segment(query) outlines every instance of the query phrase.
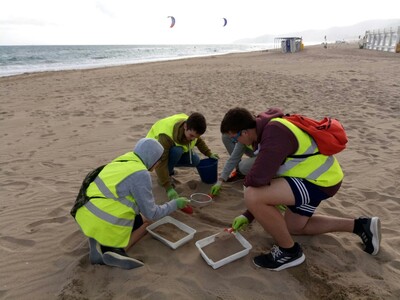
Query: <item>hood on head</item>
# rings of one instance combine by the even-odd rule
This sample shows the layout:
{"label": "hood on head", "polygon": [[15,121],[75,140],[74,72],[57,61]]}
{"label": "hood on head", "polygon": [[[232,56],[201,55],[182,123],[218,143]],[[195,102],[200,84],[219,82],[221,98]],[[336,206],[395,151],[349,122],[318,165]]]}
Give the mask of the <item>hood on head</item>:
{"label": "hood on head", "polygon": [[270,120],[270,119],[278,117],[282,117],[284,115],[283,111],[279,108],[269,108],[267,111],[260,113],[257,117]]}
{"label": "hood on head", "polygon": [[149,138],[141,138],[137,143],[134,148],[133,152],[138,156],[139,156],[143,163],[144,163],[148,170],[160,159],[163,153],[164,149],[163,147],[157,140]]}

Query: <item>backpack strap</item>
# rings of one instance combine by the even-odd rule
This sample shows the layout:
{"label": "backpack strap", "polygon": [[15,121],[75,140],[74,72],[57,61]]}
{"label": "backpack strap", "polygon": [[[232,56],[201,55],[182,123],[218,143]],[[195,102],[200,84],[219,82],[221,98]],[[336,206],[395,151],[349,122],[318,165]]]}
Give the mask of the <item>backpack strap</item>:
{"label": "backpack strap", "polygon": [[95,179],[101,171],[105,166],[106,165],[103,165],[93,170],[86,175],[83,181],[74,204],[70,212],[71,215],[75,218],[77,210],[88,202],[92,198],[90,198],[86,195],[86,191],[89,186]]}
{"label": "backpack strap", "polygon": [[288,157],[291,158],[308,158],[308,157],[317,155],[322,154],[318,151],[318,152],[310,154],[293,155],[286,156]]}

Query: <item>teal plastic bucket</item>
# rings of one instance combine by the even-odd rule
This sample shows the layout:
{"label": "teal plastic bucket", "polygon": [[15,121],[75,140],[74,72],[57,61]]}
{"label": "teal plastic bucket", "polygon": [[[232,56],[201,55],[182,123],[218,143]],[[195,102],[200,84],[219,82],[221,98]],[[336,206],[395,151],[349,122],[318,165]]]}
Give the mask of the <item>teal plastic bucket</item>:
{"label": "teal plastic bucket", "polygon": [[212,184],[217,182],[218,176],[218,160],[210,158],[206,158],[208,159],[202,159],[198,165],[197,168],[199,174],[202,182],[209,184]]}

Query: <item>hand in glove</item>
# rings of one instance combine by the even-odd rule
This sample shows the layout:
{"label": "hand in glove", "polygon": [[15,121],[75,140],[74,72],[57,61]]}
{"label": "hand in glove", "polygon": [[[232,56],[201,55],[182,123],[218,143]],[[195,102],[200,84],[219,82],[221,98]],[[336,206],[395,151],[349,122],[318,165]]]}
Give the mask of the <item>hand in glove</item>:
{"label": "hand in glove", "polygon": [[179,195],[175,189],[171,188],[170,187],[167,191],[167,195],[169,199],[170,200],[174,199],[179,198]]}
{"label": "hand in glove", "polygon": [[211,194],[213,196],[218,195],[221,189],[222,181],[219,181],[211,187],[210,195]]}
{"label": "hand in glove", "polygon": [[184,208],[188,205],[190,201],[185,197],[179,197],[175,199],[175,200],[177,204],[178,209],[180,209]]}
{"label": "hand in glove", "polygon": [[220,159],[219,158],[219,155],[214,153],[213,153],[208,157],[216,160]]}
{"label": "hand in glove", "polygon": [[232,224],[232,228],[235,230],[233,231],[242,230],[249,224],[249,221],[244,215],[240,215],[235,218]]}

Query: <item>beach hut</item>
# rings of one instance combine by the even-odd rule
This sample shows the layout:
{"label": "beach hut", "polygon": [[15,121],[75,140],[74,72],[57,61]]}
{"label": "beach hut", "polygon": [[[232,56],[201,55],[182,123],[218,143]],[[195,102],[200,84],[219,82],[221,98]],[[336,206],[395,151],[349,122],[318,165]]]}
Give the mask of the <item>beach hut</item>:
{"label": "beach hut", "polygon": [[285,53],[291,53],[298,52],[302,50],[303,50],[304,46],[302,42],[302,38],[300,37],[276,37],[274,40],[275,48],[281,48],[282,52]]}

